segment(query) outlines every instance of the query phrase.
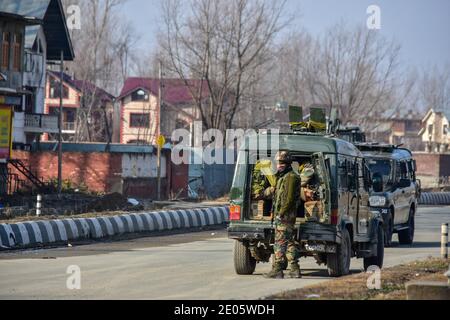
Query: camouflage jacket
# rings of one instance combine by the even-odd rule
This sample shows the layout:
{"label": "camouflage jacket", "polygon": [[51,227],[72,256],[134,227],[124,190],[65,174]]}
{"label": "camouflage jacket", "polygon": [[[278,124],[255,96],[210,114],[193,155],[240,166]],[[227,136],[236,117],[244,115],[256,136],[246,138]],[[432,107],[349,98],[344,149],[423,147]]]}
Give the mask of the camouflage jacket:
{"label": "camouflage jacket", "polygon": [[285,224],[294,226],[297,214],[297,209],[300,202],[300,177],[294,172],[290,169],[283,173],[278,176],[276,189],[274,199],[274,215],[277,223]]}
{"label": "camouflage jacket", "polygon": [[[276,184],[275,176],[273,175],[264,174],[264,168],[267,167],[267,163],[262,162],[258,162],[255,166],[252,175],[252,195],[253,199],[257,200],[264,199],[272,199],[271,193],[271,189],[272,183],[274,188]],[[268,164],[270,165],[270,161]]]}

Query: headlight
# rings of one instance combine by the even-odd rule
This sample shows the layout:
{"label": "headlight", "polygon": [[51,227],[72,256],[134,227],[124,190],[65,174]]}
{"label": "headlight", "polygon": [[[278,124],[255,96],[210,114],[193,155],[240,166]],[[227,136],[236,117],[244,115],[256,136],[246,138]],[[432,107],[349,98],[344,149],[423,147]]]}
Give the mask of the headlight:
{"label": "headlight", "polygon": [[381,196],[373,196],[369,198],[370,207],[371,206],[375,207],[380,206],[384,206],[386,203],[386,198]]}

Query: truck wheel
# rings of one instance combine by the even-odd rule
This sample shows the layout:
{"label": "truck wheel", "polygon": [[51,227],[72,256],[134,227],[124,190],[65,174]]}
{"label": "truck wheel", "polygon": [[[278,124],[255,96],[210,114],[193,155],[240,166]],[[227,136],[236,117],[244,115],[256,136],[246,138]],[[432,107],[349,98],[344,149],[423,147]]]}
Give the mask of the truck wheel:
{"label": "truck wheel", "polygon": [[401,230],[398,232],[399,242],[401,244],[407,245],[411,245],[413,243],[415,227],[415,223],[414,210],[413,208],[410,208],[408,224],[408,228],[406,229]]}
{"label": "truck wheel", "polygon": [[328,274],[333,277],[337,277],[348,274],[350,270],[351,250],[351,239],[349,233],[347,229],[342,229],[342,237],[341,244],[337,246],[337,250],[336,253],[328,254],[327,257],[327,262]]}
{"label": "truck wheel", "polygon": [[364,269],[367,270],[370,266],[374,265],[379,267],[381,269],[383,265],[384,255],[384,245],[385,241],[384,237],[385,233],[382,226],[379,226],[377,230],[377,255],[375,256],[364,258]]}
{"label": "truck wheel", "polygon": [[394,226],[393,221],[392,215],[393,214],[389,213],[386,218],[386,221],[384,225],[384,241],[385,247],[391,247],[392,245],[392,238]]}
{"label": "truck wheel", "polygon": [[240,241],[235,241],[234,252],[234,265],[236,273],[240,275],[252,275],[255,270],[256,265],[256,261],[251,255],[250,251],[246,245]]}

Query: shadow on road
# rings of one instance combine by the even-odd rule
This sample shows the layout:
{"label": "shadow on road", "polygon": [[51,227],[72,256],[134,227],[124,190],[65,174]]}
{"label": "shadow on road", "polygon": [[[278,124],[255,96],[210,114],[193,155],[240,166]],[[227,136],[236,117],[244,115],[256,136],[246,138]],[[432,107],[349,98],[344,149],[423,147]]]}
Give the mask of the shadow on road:
{"label": "shadow on road", "polygon": [[[318,269],[304,268],[306,269],[301,269],[302,275],[302,279],[313,279],[318,278],[329,279],[333,279],[333,277],[329,276],[327,270],[325,269]],[[358,274],[364,271],[357,269],[352,269],[354,270],[350,270],[350,275],[354,274]],[[261,277],[265,274],[260,272],[256,272],[252,275],[255,276],[261,276]],[[286,274],[290,271],[288,270],[286,271],[285,272],[285,279],[289,279]]]}
{"label": "shadow on road", "polygon": [[400,248],[405,249],[412,248],[410,249],[419,248],[437,248],[441,246],[440,242],[415,242],[411,245],[401,245],[397,243],[394,243],[391,248]]}

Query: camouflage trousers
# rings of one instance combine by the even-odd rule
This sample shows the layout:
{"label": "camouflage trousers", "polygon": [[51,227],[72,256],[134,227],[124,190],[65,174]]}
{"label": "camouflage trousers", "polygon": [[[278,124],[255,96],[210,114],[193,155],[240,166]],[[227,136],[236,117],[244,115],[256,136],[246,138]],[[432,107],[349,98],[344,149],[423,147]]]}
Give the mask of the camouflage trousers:
{"label": "camouflage trousers", "polygon": [[274,268],[280,268],[286,264],[286,262],[293,263],[298,263],[299,255],[298,247],[295,242],[295,238],[294,227],[289,225],[277,223],[275,226],[275,232],[274,253],[275,257],[274,264]]}

